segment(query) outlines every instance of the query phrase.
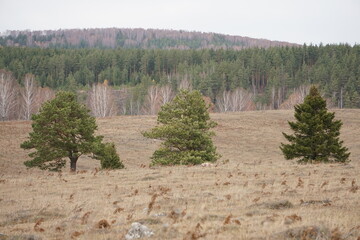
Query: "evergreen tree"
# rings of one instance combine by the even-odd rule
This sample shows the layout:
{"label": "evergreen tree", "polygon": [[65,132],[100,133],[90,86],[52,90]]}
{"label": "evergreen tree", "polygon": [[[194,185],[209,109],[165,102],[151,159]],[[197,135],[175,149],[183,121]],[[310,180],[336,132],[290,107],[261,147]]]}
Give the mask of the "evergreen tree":
{"label": "evergreen tree", "polygon": [[181,90],[181,92],[170,102],[162,106],[161,110],[158,114],[158,125],[154,128],[147,132],[143,133],[144,136],[150,138],[164,140],[160,148],[153,153],[152,160],[152,164],[169,165],[184,164],[182,165],[192,164],[200,164],[204,162],[214,162],[220,157],[216,152],[216,147],[214,146],[211,137],[215,134],[210,129],[216,126],[215,122],[211,120],[205,103],[200,92],[196,91]]}
{"label": "evergreen tree", "polygon": [[102,170],[103,169],[120,169],[124,168],[124,166],[119,157],[116,151],[116,149],[114,143],[101,143],[96,146],[94,146],[94,158],[100,160]]}
{"label": "evergreen tree", "polygon": [[304,103],[295,106],[295,114],[296,122],[289,122],[290,127],[294,132],[293,136],[283,133],[284,136],[291,144],[285,144],[281,143],[281,149],[286,159],[292,159],[297,158],[299,163],[334,162],[344,162],[348,161],[349,155],[347,147],[342,147],[343,141],[340,141],[339,137],[342,124],[341,120],[334,120],[335,114],[327,111],[326,102],[320,95],[316,87],[312,85],[309,95],[305,98]]}
{"label": "evergreen tree", "polygon": [[58,92],[53,100],[46,102],[42,107],[39,113],[32,116],[33,123],[32,124],[33,131],[29,135],[29,139],[21,144],[21,147],[25,149],[37,149],[28,155],[34,159],[24,162],[27,167],[38,167],[42,169],[46,169],[58,171],[64,166],[66,162],[63,158],[68,157],[70,160],[70,167],[71,171],[76,171],[76,164],[79,157],[84,154],[91,153],[94,151],[94,146],[101,144],[102,136],[94,136],[94,133],[97,128],[95,118],[89,115],[89,110],[83,105],[77,103],[75,94],[68,92]]}

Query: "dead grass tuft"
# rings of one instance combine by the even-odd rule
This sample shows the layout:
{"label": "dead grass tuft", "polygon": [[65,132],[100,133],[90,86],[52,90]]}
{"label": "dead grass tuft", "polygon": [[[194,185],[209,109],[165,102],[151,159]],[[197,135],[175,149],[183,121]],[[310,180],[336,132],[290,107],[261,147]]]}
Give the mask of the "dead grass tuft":
{"label": "dead grass tuft", "polygon": [[350,192],[355,193],[356,193],[356,192],[359,188],[360,187],[356,185],[356,183],[355,179],[353,180],[352,181],[350,191]]}
{"label": "dead grass tuft", "polygon": [[149,215],[153,208],[157,197],[158,197],[158,194],[156,193],[152,195],[150,202],[149,202],[147,211],[147,215]]}
{"label": "dead grass tuft", "polygon": [[299,176],[298,181],[297,187],[299,188],[303,188],[304,187],[304,183],[302,179],[301,179]]}
{"label": "dead grass tuft", "polygon": [[331,200],[327,199],[323,200],[309,200],[305,201],[301,199],[300,201],[300,205],[302,206],[313,205],[331,206]]}
{"label": "dead grass tuft", "polygon": [[343,178],[340,179],[340,182],[341,184],[345,184],[346,180],[347,179],[343,177]]}
{"label": "dead grass tuft", "polygon": [[225,219],[223,223],[223,225],[226,225],[230,223],[232,217],[233,217],[231,213],[230,215],[228,215]]}
{"label": "dead grass tuft", "polygon": [[81,220],[81,224],[83,225],[87,224],[89,217],[91,213],[90,211],[88,212],[87,212],[82,216]]}
{"label": "dead grass tuft", "polygon": [[272,202],[265,204],[266,207],[270,209],[280,210],[283,209],[292,208],[293,206],[293,205],[290,201],[286,200],[282,200],[280,201]]}
{"label": "dead grass tuft", "polygon": [[342,240],[345,238],[343,238],[341,233],[338,228],[336,228],[332,230],[331,233],[331,240]]}
{"label": "dead grass tuft", "polygon": [[84,231],[76,231],[71,234],[71,239],[75,239],[79,237],[84,234]]}
{"label": "dead grass tuft", "polygon": [[200,224],[201,223],[198,223],[195,228],[194,230],[190,231],[188,231],[183,239],[186,240],[196,240],[200,238],[206,237],[207,233],[201,233],[202,227]]}
{"label": "dead grass tuft", "polygon": [[116,214],[121,212],[124,211],[124,208],[119,207],[115,209],[113,213]]}
{"label": "dead grass tuft", "polygon": [[286,216],[284,220],[284,224],[291,224],[293,223],[302,221],[302,217],[299,216],[295,214],[288,216]]}
{"label": "dead grass tuft", "polygon": [[330,181],[324,181],[321,186],[320,188],[322,188],[330,183],[328,182]]}
{"label": "dead grass tuft", "polygon": [[44,218],[39,218],[41,219],[37,220],[34,226],[34,230],[37,232],[44,232],[45,230],[39,226],[43,223],[41,222],[44,222]]}
{"label": "dead grass tuft", "polygon": [[96,224],[96,228],[101,229],[105,229],[110,228],[110,225],[107,220],[103,219],[101,220]]}

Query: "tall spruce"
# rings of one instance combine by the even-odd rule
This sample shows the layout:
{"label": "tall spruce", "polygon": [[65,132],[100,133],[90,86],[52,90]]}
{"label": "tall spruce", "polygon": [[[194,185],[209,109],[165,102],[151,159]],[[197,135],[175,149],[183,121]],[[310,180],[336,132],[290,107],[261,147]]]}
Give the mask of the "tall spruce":
{"label": "tall spruce", "polygon": [[347,148],[342,146],[343,142],[339,137],[342,124],[341,120],[334,120],[335,114],[327,111],[326,102],[321,96],[318,90],[315,86],[311,86],[309,95],[305,97],[304,103],[295,106],[295,114],[296,122],[289,122],[290,128],[294,131],[293,135],[283,133],[284,137],[291,143],[289,144],[281,143],[280,149],[281,149],[286,159],[298,159],[299,163],[335,162],[347,162],[350,154]]}
{"label": "tall spruce", "polygon": [[157,119],[158,125],[149,131],[143,133],[144,136],[149,138],[163,140],[161,147],[155,151],[152,157],[152,164],[169,165],[175,165],[179,164],[186,165],[191,165],[200,164],[204,162],[214,162],[220,157],[216,152],[216,147],[214,146],[211,138],[214,134],[210,129],[216,126],[215,122],[211,120],[208,112],[208,108],[199,91],[195,91],[181,90],[179,94],[170,102],[162,106]]}
{"label": "tall spruce", "polygon": [[76,165],[78,160],[81,155],[89,153],[93,153],[102,157],[101,160],[117,153],[105,154],[107,145],[101,142],[103,137],[94,135],[97,128],[95,118],[89,115],[89,111],[85,106],[78,103],[75,94],[70,92],[58,92],[53,100],[46,102],[42,107],[39,113],[32,116],[33,121],[32,126],[33,131],[29,133],[29,139],[21,144],[21,148],[28,149],[36,149],[28,155],[34,159],[24,162],[27,167],[38,167],[42,169],[46,169],[58,171],[65,166],[66,162],[65,158],[70,158],[70,171],[76,171]]}

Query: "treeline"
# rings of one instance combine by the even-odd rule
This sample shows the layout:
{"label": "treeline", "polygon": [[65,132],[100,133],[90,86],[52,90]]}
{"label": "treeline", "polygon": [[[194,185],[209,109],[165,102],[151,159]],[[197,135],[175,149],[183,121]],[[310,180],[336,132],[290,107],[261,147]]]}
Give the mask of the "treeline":
{"label": "treeline", "polygon": [[240,49],[254,47],[289,46],[297,45],[292,43],[277,41],[270,41],[270,40],[220,34],[171,30],[147,29],[135,28],[137,29],[113,28],[102,28],[98,29],[79,29],[57,30],[35,31],[7,31],[4,36],[0,36],[0,46],[24,46],[28,47],[55,48],[114,48],[118,47],[127,48],[156,49],[221,49]]}
{"label": "treeline", "polygon": [[[253,48],[239,51],[231,50],[169,50],[117,49],[49,49],[8,47],[0,48],[0,68],[11,72],[20,85],[23,85],[24,76],[30,72],[41,87],[48,87],[52,89],[75,90],[90,90],[94,84],[106,81],[110,87],[121,92],[126,90],[138,104],[143,104],[150,86],[169,86],[173,91],[177,91],[181,84],[188,84],[190,88],[200,90],[203,95],[208,96],[216,106],[242,93],[245,98],[251,99],[252,103],[241,109],[280,109],[294,92],[301,96],[308,85],[314,84],[318,85],[326,98],[332,101],[333,106],[340,107],[356,108],[360,107],[360,46],[339,45],[313,46],[305,46],[299,47],[291,47]],[[238,106],[226,109],[240,109]]]}

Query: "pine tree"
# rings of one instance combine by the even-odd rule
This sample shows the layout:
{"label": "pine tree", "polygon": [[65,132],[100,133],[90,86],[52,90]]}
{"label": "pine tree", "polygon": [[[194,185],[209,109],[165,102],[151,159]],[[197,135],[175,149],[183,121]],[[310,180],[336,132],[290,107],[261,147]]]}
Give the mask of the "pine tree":
{"label": "pine tree", "polygon": [[335,114],[327,111],[326,102],[319,93],[318,89],[312,85],[309,95],[305,98],[304,103],[295,106],[295,114],[296,122],[289,122],[290,127],[294,132],[293,136],[283,133],[284,136],[291,144],[285,144],[281,143],[281,149],[284,155],[287,160],[296,158],[301,163],[332,162],[347,162],[349,157],[348,148],[342,146],[343,142],[339,140],[340,130],[342,123],[340,120],[334,120]]}
{"label": "pine tree", "polygon": [[220,157],[216,152],[216,147],[214,146],[211,138],[214,134],[210,129],[216,126],[215,122],[211,120],[205,103],[200,92],[196,91],[181,90],[179,94],[170,102],[162,106],[157,119],[158,125],[149,131],[143,133],[144,136],[150,138],[164,140],[160,148],[153,153],[152,160],[152,164],[169,165],[174,165],[178,164],[187,165],[191,165],[200,164],[204,162],[214,162]]}
{"label": "pine tree", "polygon": [[25,149],[35,149],[36,151],[29,154],[33,159],[23,163],[28,167],[38,167],[42,169],[48,169],[57,171],[64,167],[66,162],[64,158],[68,157],[70,160],[70,167],[71,171],[76,171],[76,164],[78,159],[81,155],[94,152],[95,146],[100,146],[103,136],[94,136],[94,133],[97,128],[95,118],[89,115],[89,110],[83,105],[79,104],[76,100],[76,94],[69,92],[58,92],[53,100],[46,102],[42,107],[39,113],[32,116],[33,121],[32,126],[33,131],[29,135],[29,139],[21,144],[21,147]]}

